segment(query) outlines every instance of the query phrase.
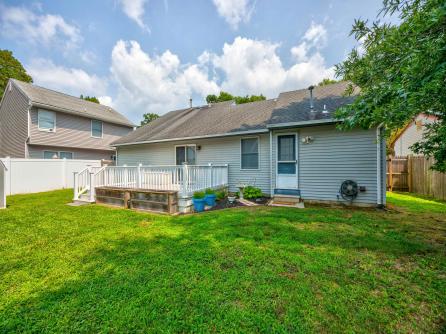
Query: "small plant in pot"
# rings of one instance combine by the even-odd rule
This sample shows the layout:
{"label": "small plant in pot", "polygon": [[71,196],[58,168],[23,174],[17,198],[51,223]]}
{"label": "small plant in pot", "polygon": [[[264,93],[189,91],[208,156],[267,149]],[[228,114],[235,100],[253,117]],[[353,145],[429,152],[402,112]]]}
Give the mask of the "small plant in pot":
{"label": "small plant in pot", "polygon": [[203,192],[195,192],[193,195],[192,201],[194,206],[194,210],[197,212],[201,212],[204,211],[205,205],[205,193]]}
{"label": "small plant in pot", "polygon": [[215,206],[216,198],[217,197],[215,191],[211,189],[206,189],[205,192],[205,198],[204,196],[205,204],[208,206]]}

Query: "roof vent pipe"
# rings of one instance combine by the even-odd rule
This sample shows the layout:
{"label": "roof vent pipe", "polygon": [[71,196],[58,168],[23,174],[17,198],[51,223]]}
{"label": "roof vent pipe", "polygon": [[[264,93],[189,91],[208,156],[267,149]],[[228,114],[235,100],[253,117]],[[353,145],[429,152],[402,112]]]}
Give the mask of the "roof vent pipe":
{"label": "roof vent pipe", "polygon": [[189,105],[191,109],[192,107],[192,98],[189,99]]}
{"label": "roof vent pipe", "polygon": [[312,85],[308,87],[308,89],[310,92],[310,111],[312,112],[314,111],[313,96],[313,92],[314,86]]}
{"label": "roof vent pipe", "polygon": [[326,105],[324,104],[322,113],[327,114],[328,112],[327,108],[326,110]]}

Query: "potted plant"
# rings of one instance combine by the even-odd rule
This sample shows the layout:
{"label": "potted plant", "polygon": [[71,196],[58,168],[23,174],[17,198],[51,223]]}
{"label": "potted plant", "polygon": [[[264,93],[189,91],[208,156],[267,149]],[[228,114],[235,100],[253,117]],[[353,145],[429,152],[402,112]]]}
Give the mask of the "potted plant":
{"label": "potted plant", "polygon": [[194,210],[197,212],[201,212],[204,211],[205,205],[205,193],[203,192],[195,192],[193,195],[192,201],[194,206]]}
{"label": "potted plant", "polygon": [[215,191],[209,188],[205,190],[205,198],[204,196],[205,204],[208,206],[215,206],[216,198],[216,196]]}

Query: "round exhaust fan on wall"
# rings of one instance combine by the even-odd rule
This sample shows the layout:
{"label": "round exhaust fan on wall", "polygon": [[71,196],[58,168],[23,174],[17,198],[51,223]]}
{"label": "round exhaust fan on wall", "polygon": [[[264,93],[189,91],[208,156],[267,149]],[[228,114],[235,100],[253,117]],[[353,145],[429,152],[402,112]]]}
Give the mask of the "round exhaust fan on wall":
{"label": "round exhaust fan on wall", "polygon": [[358,185],[355,181],[349,180],[345,180],[341,185],[340,189],[340,193],[343,199],[348,201],[352,201],[357,197],[358,193]]}

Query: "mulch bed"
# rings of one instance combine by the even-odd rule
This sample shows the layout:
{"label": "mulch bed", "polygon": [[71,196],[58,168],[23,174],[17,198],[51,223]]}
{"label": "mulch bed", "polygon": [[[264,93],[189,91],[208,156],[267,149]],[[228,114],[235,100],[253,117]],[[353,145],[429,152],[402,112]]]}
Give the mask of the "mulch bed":
{"label": "mulch bed", "polygon": [[[230,202],[226,199],[224,199],[222,200],[217,201],[215,206],[210,208],[206,207],[205,211],[213,211],[225,209],[230,208],[240,207],[244,207],[248,205],[241,203],[237,200],[232,203],[228,203]],[[247,200],[257,205],[266,205],[269,201],[270,199],[266,197],[262,197],[257,199]]]}

